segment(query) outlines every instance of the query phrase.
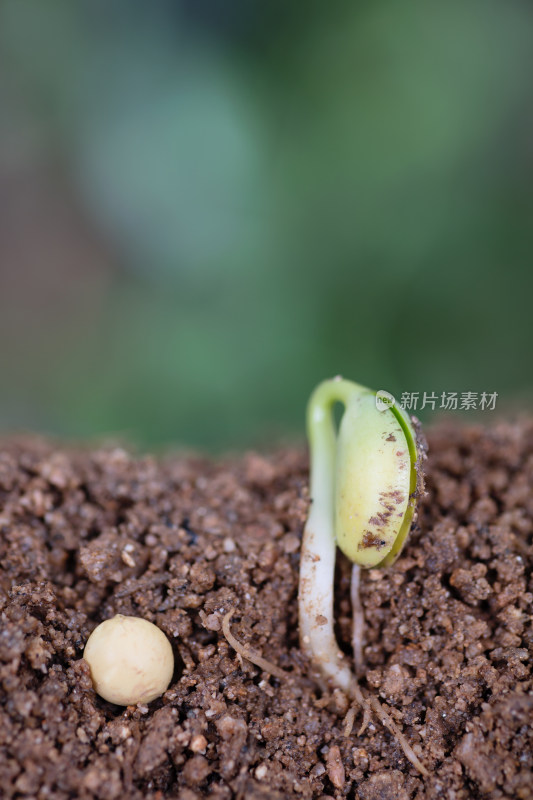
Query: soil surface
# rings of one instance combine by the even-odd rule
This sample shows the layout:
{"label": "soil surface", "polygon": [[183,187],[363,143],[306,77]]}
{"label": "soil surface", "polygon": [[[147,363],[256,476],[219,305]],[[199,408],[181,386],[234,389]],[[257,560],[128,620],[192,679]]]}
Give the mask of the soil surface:
{"label": "soil surface", "polygon": [[[533,556],[533,421],[491,427],[430,430],[425,494],[416,525],[398,562],[387,570],[364,573],[361,592],[366,621],[364,692],[376,694],[431,774],[424,779],[406,759],[397,741],[375,717],[360,736],[360,712],[348,738],[344,734],[348,702],[340,691],[321,692],[299,647],[296,602],[301,533],[308,509],[308,462],[303,449],[223,461],[135,458],[120,449],[75,454],[41,442],[6,443],[0,450],[0,783],[5,798],[46,798],[268,800],[345,797],[363,800],[533,798],[532,564]],[[117,613],[142,616],[158,625],[171,639],[177,670],[166,694],[148,706],[121,708],[95,695],[82,649],[94,626]],[[236,654],[222,632],[222,618],[232,608],[232,635],[292,675],[287,679],[273,677]],[[348,653],[350,637],[349,564],[339,556],[336,586],[338,637]]]}

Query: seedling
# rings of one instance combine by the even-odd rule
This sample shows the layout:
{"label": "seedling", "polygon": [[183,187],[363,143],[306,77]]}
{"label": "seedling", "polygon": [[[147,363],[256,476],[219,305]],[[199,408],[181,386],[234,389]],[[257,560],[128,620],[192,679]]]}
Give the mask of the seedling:
{"label": "seedling", "polygon": [[[412,421],[400,407],[381,401],[372,390],[340,378],[322,382],[312,394],[308,408],[307,422],[311,463],[311,509],[304,531],[301,554],[299,593],[299,618],[301,646],[316,666],[322,679],[338,687],[369,711],[355,676],[363,673],[362,643],[364,617],[359,601],[359,568],[385,567],[394,563],[404,544],[411,525],[421,481],[419,465],[421,455]],[[353,564],[352,585],[354,671],[339,647],[334,634],[334,571],[337,544]],[[371,698],[370,705],[400,740],[406,754],[421,772],[425,770],[377,700]],[[337,434],[332,410],[339,401],[345,409]]]}

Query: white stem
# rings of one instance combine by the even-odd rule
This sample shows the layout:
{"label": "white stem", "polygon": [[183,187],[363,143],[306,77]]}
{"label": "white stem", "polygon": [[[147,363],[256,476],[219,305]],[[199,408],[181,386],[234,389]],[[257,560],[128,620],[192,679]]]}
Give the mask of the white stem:
{"label": "white stem", "polygon": [[352,622],[352,640],[355,668],[356,675],[359,677],[363,674],[363,654],[364,614],[360,599],[360,566],[353,563],[351,581],[351,597],[353,621]]}
{"label": "white stem", "polygon": [[331,406],[338,400],[345,401],[347,393],[354,391],[354,385],[343,381],[327,381],[319,386],[311,398],[308,415],[308,427],[311,450],[311,509],[304,531],[301,553],[299,591],[299,622],[301,647],[324,676],[351,696],[355,677],[335,638],[333,613],[336,546],[334,530],[334,486],[336,437]]}
{"label": "white stem", "polygon": [[350,694],[354,676],[336,641],[333,624],[333,587],[336,545],[333,536],[324,536],[324,520],[312,512],[305,527],[301,553],[299,596],[299,614],[300,636],[302,648],[318,668],[324,677],[332,680],[334,684]]}

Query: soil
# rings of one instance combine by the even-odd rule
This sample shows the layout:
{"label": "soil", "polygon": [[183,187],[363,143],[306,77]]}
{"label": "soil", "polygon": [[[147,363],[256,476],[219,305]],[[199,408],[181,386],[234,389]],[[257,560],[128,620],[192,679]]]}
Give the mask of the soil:
{"label": "soil", "polygon": [[[299,647],[296,603],[300,539],[308,508],[308,461],[303,449],[215,462],[192,458],[136,458],[117,448],[74,453],[40,441],[8,442],[0,450],[0,784],[5,798],[45,798],[269,800],[346,797],[363,800],[409,800],[413,798],[533,798],[532,565],[533,555],[533,420],[484,428],[444,427],[430,431],[426,486],[418,521],[398,562],[387,570],[364,573],[361,591],[366,623],[364,692],[376,694],[431,774],[424,779],[407,760],[395,737],[374,717],[361,735],[359,711],[351,735],[344,735],[348,702],[340,691],[321,692]],[[95,695],[82,649],[94,626],[117,613],[142,616],[160,626],[173,644],[177,667],[168,692],[148,706],[120,708]],[[338,637],[348,654],[350,637],[349,565],[339,554],[336,586]],[[271,676],[235,652],[222,632],[222,618],[233,608],[232,635],[289,674],[289,678]]]}

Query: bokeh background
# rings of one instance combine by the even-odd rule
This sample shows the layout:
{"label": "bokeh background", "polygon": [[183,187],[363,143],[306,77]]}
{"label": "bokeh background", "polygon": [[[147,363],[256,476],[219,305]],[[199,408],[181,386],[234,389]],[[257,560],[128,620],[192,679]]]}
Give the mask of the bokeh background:
{"label": "bokeh background", "polygon": [[405,391],[497,392],[500,415],[532,406],[533,91],[533,4],[527,0],[368,1],[192,0],[0,0],[0,426],[3,431],[30,429],[75,439],[117,434],[143,447],[182,445],[216,450],[265,445],[303,433],[303,412],[310,391],[319,380],[338,373],[397,395]]}

